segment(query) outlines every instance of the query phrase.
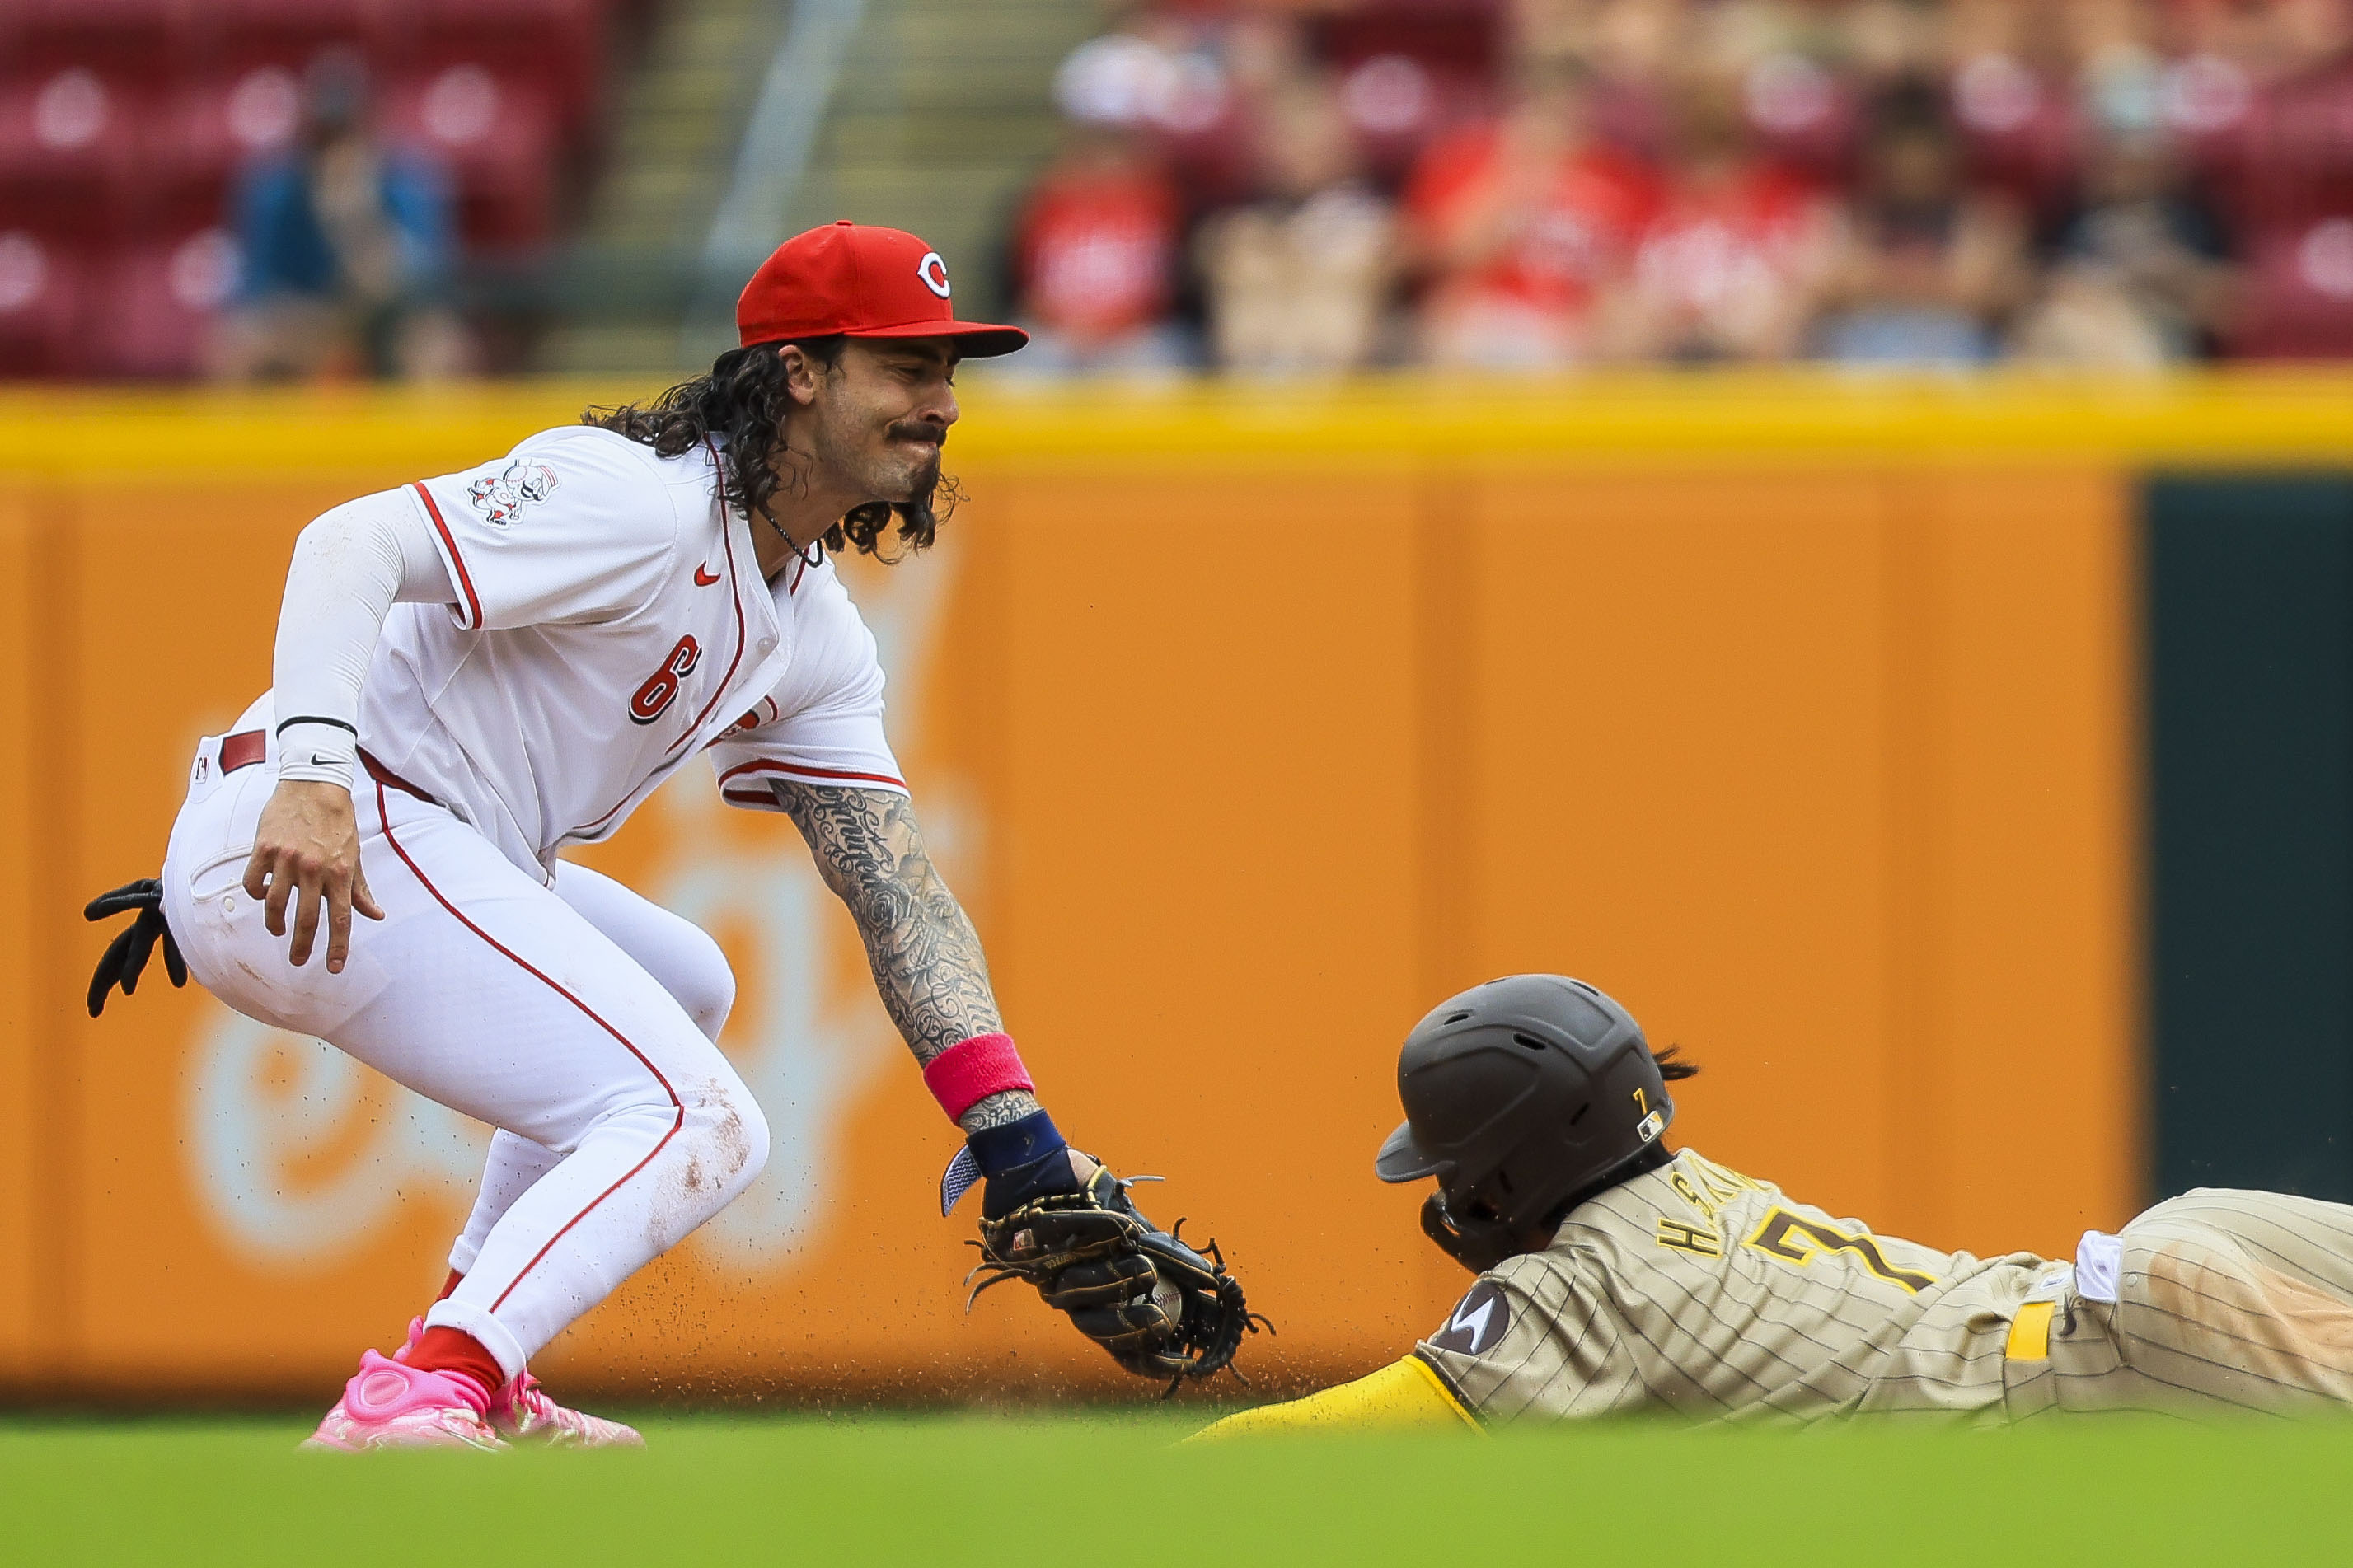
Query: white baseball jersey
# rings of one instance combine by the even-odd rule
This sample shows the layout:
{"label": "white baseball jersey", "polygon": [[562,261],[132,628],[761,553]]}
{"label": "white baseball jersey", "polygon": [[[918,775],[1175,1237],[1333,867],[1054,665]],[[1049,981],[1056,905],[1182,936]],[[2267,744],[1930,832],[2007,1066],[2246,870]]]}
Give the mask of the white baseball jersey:
{"label": "white baseball jersey", "polygon": [[396,605],[363,686],[360,743],[383,768],[438,800],[519,865],[547,872],[562,846],[606,839],[686,759],[712,748],[728,800],[773,809],[770,783],[782,778],[904,791],[881,725],[883,680],[873,640],[828,562],[792,564],[771,584],[760,577],[749,521],[717,504],[715,456],[706,446],[670,459],[618,434],[585,425],[530,436],[502,459],[406,487],[431,529],[458,596],[455,605]]}

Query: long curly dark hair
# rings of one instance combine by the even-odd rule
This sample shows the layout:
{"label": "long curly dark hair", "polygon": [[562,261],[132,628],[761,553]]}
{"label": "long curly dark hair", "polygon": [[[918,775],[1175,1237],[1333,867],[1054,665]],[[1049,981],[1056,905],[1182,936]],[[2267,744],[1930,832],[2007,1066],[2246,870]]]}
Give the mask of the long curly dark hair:
{"label": "long curly dark hair", "polygon": [[[794,345],[828,374],[838,367],[847,339],[838,335],[728,350],[718,356],[710,374],[673,385],[648,403],[587,408],[581,420],[649,446],[661,457],[681,456],[709,438],[719,449],[722,499],[729,507],[775,521],[767,504],[781,483],[772,460],[783,443],[786,418],[794,406],[787,393],[782,349]],[[939,524],[951,516],[963,493],[954,479],[943,476],[934,490],[902,503],[874,501],[856,506],[821,537],[824,546],[838,553],[849,546],[890,563],[934,544]],[[895,524],[901,550],[885,555],[881,543]]]}

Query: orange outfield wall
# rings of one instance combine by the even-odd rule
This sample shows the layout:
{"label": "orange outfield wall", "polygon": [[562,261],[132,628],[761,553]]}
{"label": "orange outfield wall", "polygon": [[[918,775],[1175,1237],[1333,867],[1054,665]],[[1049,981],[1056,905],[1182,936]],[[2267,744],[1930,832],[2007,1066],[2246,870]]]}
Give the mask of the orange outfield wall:
{"label": "orange outfield wall", "polygon": [[[1440,1315],[1461,1279],[1415,1231],[1417,1193],[1380,1187],[1368,1161],[1395,1118],[1394,1047],[1447,991],[1514,968],[1564,968],[1602,984],[1708,1069],[1683,1092],[1675,1136],[1840,1212],[1947,1247],[2062,1250],[2140,1200],[2130,466],[2151,457],[2295,458],[2346,447],[2346,400],[2334,384],[2184,384],[2119,421],[2114,396],[1693,380],[1556,390],[1549,401],[1356,388],[1308,407],[1248,394],[972,398],[951,455],[973,496],[931,557],[849,574],[891,670],[893,732],[942,864],[979,921],[1012,1029],[1064,1128],[1124,1170],[1166,1173],[1146,1206],[1217,1237],[1282,1338],[1250,1345],[1243,1365],[1289,1386],[1388,1360]],[[320,1395],[430,1296],[486,1134],[344,1061],[154,979],[93,1025],[79,999],[101,939],[76,912],[90,892],[154,869],[196,736],[222,728],[264,683],[278,588],[293,533],[333,500],[478,460],[613,389],[533,387],[441,395],[43,404],[0,407],[0,587],[17,634],[0,656],[0,1380],[20,1390]],[[936,1218],[934,1178],[955,1145],[875,1003],[853,935],[783,819],[722,807],[704,773],[666,788],[594,862],[718,933],[743,983],[725,1043],[771,1114],[776,1156],[746,1199],[563,1339],[545,1360],[568,1386],[900,1397],[1134,1387],[1014,1291],[961,1310],[969,1218]]]}

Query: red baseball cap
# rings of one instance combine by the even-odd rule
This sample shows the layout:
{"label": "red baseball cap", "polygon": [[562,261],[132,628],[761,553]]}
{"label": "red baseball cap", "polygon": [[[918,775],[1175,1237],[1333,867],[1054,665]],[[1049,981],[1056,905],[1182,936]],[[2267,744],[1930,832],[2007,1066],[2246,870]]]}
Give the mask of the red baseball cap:
{"label": "red baseball cap", "polygon": [[919,237],[904,231],[840,220],[785,241],[755,272],[738,299],[737,318],[742,345],[839,334],[863,338],[953,338],[965,358],[1008,354],[1028,342],[1028,333],[1017,327],[958,321],[954,316],[946,266],[938,253]]}

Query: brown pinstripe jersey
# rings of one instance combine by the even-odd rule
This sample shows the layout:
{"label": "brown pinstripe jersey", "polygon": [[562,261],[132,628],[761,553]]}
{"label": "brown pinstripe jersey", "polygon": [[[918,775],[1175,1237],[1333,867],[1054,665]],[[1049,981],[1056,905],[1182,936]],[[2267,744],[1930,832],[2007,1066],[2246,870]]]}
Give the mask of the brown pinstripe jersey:
{"label": "brown pinstripe jersey", "polygon": [[1573,1209],[1547,1250],[1514,1258],[1482,1275],[1440,1331],[1417,1347],[1471,1408],[1491,1423],[1570,1418],[1657,1407],[1712,1420],[1800,1422],[1863,1411],[2001,1415],[2005,1341],[2012,1313],[2049,1265],[2031,1254],[1983,1259],[1879,1236],[1685,1150],[1665,1165],[1620,1184]]}

